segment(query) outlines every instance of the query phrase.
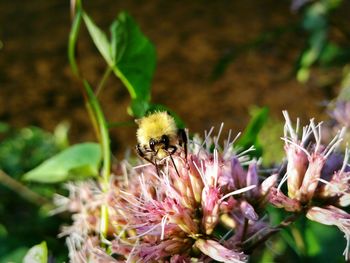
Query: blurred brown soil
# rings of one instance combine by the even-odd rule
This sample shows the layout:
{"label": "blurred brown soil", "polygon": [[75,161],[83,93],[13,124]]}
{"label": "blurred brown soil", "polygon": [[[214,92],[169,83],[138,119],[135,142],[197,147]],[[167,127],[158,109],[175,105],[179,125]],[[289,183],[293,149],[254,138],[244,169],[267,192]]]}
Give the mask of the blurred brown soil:
{"label": "blurred brown soil", "polygon": [[[321,102],[328,98],[326,93],[321,89],[312,85],[300,85],[293,76],[293,66],[304,43],[305,36],[295,30],[288,30],[274,39],[239,53],[221,77],[214,81],[210,78],[213,70],[220,58],[252,42],[265,32],[269,32],[278,28],[287,29],[297,21],[297,16],[289,11],[289,1],[272,0],[220,1],[199,0],[193,1],[167,1],[163,0],[145,1],[86,1],[84,3],[85,8],[98,24],[106,30],[119,11],[126,10],[133,16],[140,25],[142,30],[155,44],[158,55],[158,63],[152,90],[152,102],[165,104],[176,112],[184,119],[191,131],[201,133],[212,126],[219,126],[223,121],[226,128],[238,132],[244,128],[249,118],[248,110],[251,105],[266,106],[270,108],[271,115],[281,119],[283,109],[287,109],[294,118],[298,116],[305,120],[311,117],[323,118]],[[79,84],[72,75],[66,55],[68,34],[70,29],[69,2],[60,0],[46,0],[29,1],[14,0],[0,2],[0,39],[3,45],[0,51],[0,120],[21,127],[27,125],[36,125],[52,131],[59,122],[67,119],[71,124],[70,138],[73,142],[77,142],[94,139],[93,130],[90,124],[79,89]],[[111,76],[100,97],[105,113],[110,121],[128,121],[133,120],[125,113],[130,97],[117,78]],[[81,33],[78,46],[79,56],[79,63],[83,73],[93,85],[97,84],[105,69],[105,65],[84,29]],[[111,133],[113,149],[120,154],[135,143],[135,126],[112,129]]]}

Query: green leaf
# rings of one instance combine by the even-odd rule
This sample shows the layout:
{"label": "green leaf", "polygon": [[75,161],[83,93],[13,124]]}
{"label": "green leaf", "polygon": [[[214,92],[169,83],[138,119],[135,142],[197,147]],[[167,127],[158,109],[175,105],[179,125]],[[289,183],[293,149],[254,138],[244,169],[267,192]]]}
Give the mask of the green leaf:
{"label": "green leaf", "polygon": [[326,17],[327,13],[327,9],[325,5],[321,1],[317,1],[308,8],[305,13],[302,24],[305,29],[309,31],[317,30],[321,30],[327,27],[327,21]]}
{"label": "green leaf", "polygon": [[298,69],[296,74],[298,75],[296,77],[297,79],[300,83],[306,83],[308,80],[310,76],[310,68],[308,67],[303,67]]}
{"label": "green leaf", "polygon": [[275,259],[280,255],[285,255],[287,245],[284,240],[280,237],[273,237],[268,244],[269,245],[264,248],[262,255],[258,256],[255,261],[251,260],[250,262],[269,263],[273,262],[277,262],[279,261]]}
{"label": "green leaf", "polygon": [[3,238],[7,236],[8,234],[8,232],[6,228],[3,224],[0,224],[0,238]]}
{"label": "green leaf", "polygon": [[337,228],[333,226],[328,226],[324,225],[308,220],[306,223],[305,232],[304,232],[307,249],[307,254],[309,258],[308,262],[314,263],[339,262],[344,262],[343,259],[342,253],[346,245],[346,241],[344,237],[342,232]]}
{"label": "green leaf", "polygon": [[28,127],[17,130],[9,127],[7,132],[5,133],[5,137],[0,143],[0,168],[15,179],[19,179],[19,176],[27,172],[37,166],[42,162],[55,154],[59,151],[58,147],[52,134],[46,132],[36,127]]}
{"label": "green leaf", "polygon": [[68,57],[72,70],[75,75],[79,75],[79,72],[75,57],[75,49],[78,36],[81,22],[82,15],[82,11],[80,7],[79,6],[76,13],[74,18],[69,36],[68,49]]}
{"label": "green leaf", "polygon": [[338,45],[334,43],[328,42],[323,49],[320,55],[320,62],[325,65],[332,63],[342,52],[342,50]]}
{"label": "green leaf", "polygon": [[114,72],[121,80],[126,87],[127,87],[132,98],[142,100],[149,102],[150,98],[150,88],[152,79],[156,65],[156,54],[154,46],[150,41],[140,30],[138,26],[131,16],[125,12],[121,12],[118,17],[117,20],[113,22],[110,29],[112,38],[111,43],[111,49],[112,59],[114,63]]}
{"label": "green leaf", "polygon": [[146,112],[148,111],[150,106],[148,101],[147,101],[143,99],[135,98],[137,99],[132,99],[131,104],[128,108],[127,110],[129,115],[138,118],[145,116]]}
{"label": "green leaf", "polygon": [[69,122],[63,121],[56,126],[54,132],[54,139],[56,143],[57,146],[62,150],[68,147],[69,145],[69,141],[68,134],[70,126]]}
{"label": "green leaf", "polygon": [[78,174],[85,177],[88,176],[96,176],[98,173],[98,169],[101,158],[101,150],[99,145],[95,143],[82,143],[70,147],[56,155],[47,160],[35,168],[24,175],[23,179],[29,181],[34,181],[44,183],[54,183],[61,182],[67,180],[71,176]]}
{"label": "green leaf", "polygon": [[23,259],[23,263],[34,263],[32,262],[39,263],[47,263],[48,261],[48,251],[47,246],[45,241],[43,241],[43,242],[30,248],[29,250]]}
{"label": "green leaf", "polygon": [[96,25],[88,15],[84,12],[82,15],[86,26],[91,37],[95,45],[109,66],[113,67],[113,59],[111,55],[111,53],[110,44],[106,35],[100,28],[96,26]]}
{"label": "green leaf", "polygon": [[273,164],[277,164],[281,162],[285,155],[283,144],[283,142],[280,138],[283,133],[284,122],[270,118],[269,118],[266,123],[262,128],[258,136],[258,140],[260,143],[263,150],[262,161],[264,166],[269,167]]}
{"label": "green leaf", "polygon": [[268,119],[268,108],[265,107],[261,108],[252,108],[250,113],[251,115],[251,119],[242,135],[238,141],[237,141],[236,145],[240,147],[244,150],[250,148],[253,144],[256,150],[253,154],[254,154],[254,156],[260,157],[262,153],[262,149],[260,144],[258,140],[258,136],[260,131],[267,121]]}
{"label": "green leaf", "polygon": [[0,263],[9,263],[22,262],[22,260],[26,254],[28,250],[28,248],[26,247],[19,247],[6,253],[6,255],[1,256],[0,259]]}
{"label": "green leaf", "polygon": [[310,256],[314,256],[321,252],[321,247],[319,243],[319,240],[315,232],[310,228],[306,228],[305,231],[304,236],[305,234],[305,241],[307,245],[307,255]]}

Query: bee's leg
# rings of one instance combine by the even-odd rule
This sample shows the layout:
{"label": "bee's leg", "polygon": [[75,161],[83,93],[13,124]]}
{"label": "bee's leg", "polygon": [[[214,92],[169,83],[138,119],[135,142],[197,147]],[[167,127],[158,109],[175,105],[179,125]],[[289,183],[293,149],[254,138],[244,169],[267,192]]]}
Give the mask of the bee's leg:
{"label": "bee's leg", "polygon": [[[170,145],[167,149],[167,151],[169,154],[170,155],[174,154],[177,150],[177,147],[173,145]],[[171,151],[168,150],[171,149]]]}
{"label": "bee's leg", "polygon": [[146,155],[141,148],[140,144],[139,143],[136,147],[137,154],[142,158],[147,161],[151,163],[156,166],[157,166],[155,162],[154,162],[150,159],[147,157],[146,156]]}
{"label": "bee's leg", "polygon": [[176,152],[177,148],[176,146],[170,145],[167,150],[168,153],[173,165],[178,176],[180,177],[180,175],[178,171],[173,158],[172,155],[173,154]]}
{"label": "bee's leg", "polygon": [[188,142],[187,135],[184,129],[179,129],[178,131],[179,143],[184,149],[185,155],[185,159],[187,162],[187,144]]}
{"label": "bee's leg", "polygon": [[[136,147],[136,150],[138,154],[140,157],[154,165],[156,167],[156,171],[158,176],[160,175],[159,168],[158,163],[157,165],[156,159],[153,161],[147,157],[146,156],[146,155],[142,149],[141,148],[140,144],[139,143]],[[147,150],[146,148],[146,153],[149,153],[154,151]]]}
{"label": "bee's leg", "polygon": [[176,172],[179,177],[180,177],[180,175],[178,171],[173,158],[171,154],[169,155],[174,167]]}

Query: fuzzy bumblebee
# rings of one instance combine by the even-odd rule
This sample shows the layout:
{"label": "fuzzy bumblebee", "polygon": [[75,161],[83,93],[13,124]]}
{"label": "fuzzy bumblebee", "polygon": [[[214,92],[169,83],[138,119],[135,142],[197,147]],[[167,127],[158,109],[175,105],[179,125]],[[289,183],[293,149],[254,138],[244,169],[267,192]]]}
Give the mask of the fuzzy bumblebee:
{"label": "fuzzy bumblebee", "polygon": [[182,129],[179,130],[173,117],[164,111],[158,111],[160,112],[155,112],[140,119],[137,119],[136,122],[139,127],[137,131],[137,136],[138,144],[136,147],[137,152],[139,156],[155,165],[160,161],[166,157],[174,154],[180,147],[184,147],[185,155],[187,155],[187,137],[185,131]]}

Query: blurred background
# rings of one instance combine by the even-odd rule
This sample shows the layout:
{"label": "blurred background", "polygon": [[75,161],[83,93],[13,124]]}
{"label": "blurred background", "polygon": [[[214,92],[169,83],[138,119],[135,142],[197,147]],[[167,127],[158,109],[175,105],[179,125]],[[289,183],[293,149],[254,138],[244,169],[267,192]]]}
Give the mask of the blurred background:
{"label": "blurred background", "polygon": [[[224,121],[226,131],[231,128],[235,134],[245,129],[251,117],[253,107],[268,107],[270,119],[277,122],[282,120],[282,110],[288,110],[293,119],[299,117],[305,122],[314,116],[318,121],[327,118],[326,108],[338,95],[349,75],[350,48],[350,1],[332,0],[252,0],[238,1],[228,0],[212,1],[208,0],[178,1],[155,0],[151,1],[85,0],[84,7],[96,24],[106,31],[119,12],[126,11],[135,19],[142,31],[154,44],[157,52],[157,66],[152,83],[152,102],[166,105],[181,117],[190,131],[202,134],[213,126],[218,127]],[[57,143],[60,134],[64,137],[66,125],[56,126],[63,122],[69,123],[68,140],[72,143],[96,140],[79,87],[80,83],[73,75],[67,57],[67,44],[72,21],[69,1],[55,0],[10,1],[2,0],[0,4],[0,168],[15,179],[68,145],[65,137]],[[36,204],[23,203],[29,200],[13,199],[13,192],[6,187],[0,186],[0,240],[6,241],[6,246],[0,246],[0,262],[7,262],[9,251],[14,254],[20,243],[24,248],[18,254],[23,255],[27,248],[43,240],[47,240],[55,255],[66,255],[62,244],[55,244],[59,225],[68,218],[42,218],[42,212]],[[131,98],[120,80],[111,75],[99,97],[106,118],[111,122],[128,122],[125,126],[111,129],[112,152],[119,159],[136,144],[135,132],[136,128],[126,110]],[[80,70],[93,86],[98,84],[106,68],[106,64],[91,40],[86,28],[82,26],[77,45],[77,58]],[[57,185],[49,188],[33,185],[35,191],[50,198],[57,189]],[[23,235],[32,235],[33,231],[37,235],[24,240]],[[282,135],[282,127],[278,126],[278,137]],[[20,218],[18,224],[13,224],[15,218]]]}
{"label": "blurred background", "polygon": [[[131,14],[156,47],[157,53],[157,67],[152,86],[152,100],[168,106],[181,116],[192,132],[201,132],[224,121],[226,127],[238,132],[243,130],[249,119],[248,109],[253,105],[268,106],[273,117],[282,119],[281,111],[286,108],[293,117],[300,117],[305,120],[311,117],[322,118],[325,103],[337,94],[342,72],[341,67],[314,70],[308,82],[302,84],[296,80],[295,68],[300,54],[308,44],[309,33],[301,27],[303,13],[291,10],[292,2],[287,0],[207,1],[153,1],[149,2],[131,1],[84,1],[85,8],[98,25],[106,30],[119,11],[126,10]],[[82,97],[70,69],[67,57],[67,41],[71,23],[69,2],[56,0],[48,1],[14,1],[0,2],[0,38],[1,42],[0,57],[0,120],[16,127],[35,125],[51,132],[60,121],[69,121],[71,128],[69,136],[73,142],[83,141],[94,137],[83,103]],[[117,78],[111,76],[100,98],[108,120],[127,121],[131,119],[125,112],[130,97]],[[78,52],[79,66],[92,83],[97,83],[103,74],[105,63],[97,51],[84,28],[78,42]],[[347,18],[350,2],[343,0],[342,7],[334,10],[330,20],[342,29],[332,28],[330,37],[342,44],[350,39],[340,30],[350,28]],[[124,151],[126,147],[135,144],[134,132],[136,127],[125,127],[111,133],[114,151]]]}

